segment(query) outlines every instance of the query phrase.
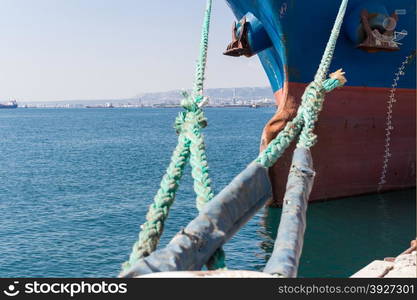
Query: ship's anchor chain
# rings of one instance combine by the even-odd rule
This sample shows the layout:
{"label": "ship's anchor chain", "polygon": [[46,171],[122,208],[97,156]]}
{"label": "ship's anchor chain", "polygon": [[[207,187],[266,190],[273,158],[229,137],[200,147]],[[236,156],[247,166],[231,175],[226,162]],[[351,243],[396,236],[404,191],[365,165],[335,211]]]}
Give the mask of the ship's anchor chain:
{"label": "ship's anchor chain", "polygon": [[[127,270],[136,262],[140,259],[149,255],[156,249],[163,232],[164,224],[168,216],[170,208],[175,200],[176,193],[186,165],[189,160],[192,170],[192,176],[194,180],[194,190],[196,194],[196,206],[199,211],[203,208],[206,203],[212,199],[214,195],[211,186],[211,182],[209,176],[209,171],[205,149],[204,139],[201,133],[201,129],[207,127],[207,121],[204,115],[202,108],[207,102],[207,98],[203,96],[204,79],[207,59],[208,41],[212,4],[212,0],[207,0],[203,27],[201,36],[200,49],[200,54],[196,70],[196,74],[193,91],[191,95],[183,91],[184,100],[180,103],[186,111],[180,113],[176,119],[174,127],[179,136],[177,146],[173,153],[170,163],[165,174],[162,179],[159,189],[154,199],[154,203],[150,206],[146,218],[146,222],[142,225],[138,240],[134,245],[128,261],[123,264],[122,269]],[[207,264],[207,268],[211,270],[225,268],[224,257],[224,252],[219,248]]]}
{"label": "ship's anchor chain", "polygon": [[392,155],[391,150],[391,136],[394,129],[392,118],[393,118],[393,110],[394,104],[398,101],[395,97],[396,92],[398,84],[400,77],[405,75],[406,66],[415,58],[416,54],[415,52],[404,59],[397,71],[394,75],[395,76],[391,88],[388,101],[387,102],[387,108],[386,127],[385,129],[386,133],[385,137],[384,154],[382,167],[380,179],[377,188],[378,192],[381,192],[383,187],[386,182],[386,177],[388,170],[389,165],[389,161]]}

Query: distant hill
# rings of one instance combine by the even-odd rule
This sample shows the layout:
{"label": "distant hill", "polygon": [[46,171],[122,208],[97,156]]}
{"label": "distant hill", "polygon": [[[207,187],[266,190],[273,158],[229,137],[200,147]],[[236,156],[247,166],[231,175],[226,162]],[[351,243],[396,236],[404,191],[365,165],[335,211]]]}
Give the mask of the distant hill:
{"label": "distant hill", "polygon": [[[208,97],[219,100],[231,100],[235,97],[240,100],[257,100],[267,98],[272,98],[273,94],[271,88],[267,87],[244,87],[242,88],[220,88],[206,89],[205,93]],[[180,90],[175,90],[171,91],[155,93],[147,93],[140,96],[140,99],[145,102],[154,103],[160,103],[161,100],[166,101],[173,101],[177,102],[181,101],[182,97]]]}
{"label": "distant hill", "polygon": [[[134,98],[120,99],[85,100],[48,101],[35,101],[31,102],[19,101],[20,106],[27,104],[28,105],[62,105],[66,104],[71,105],[97,105],[107,103],[112,103],[115,105],[133,103],[140,103],[145,105],[149,105],[167,103],[175,104],[180,102],[182,98],[181,90],[172,90],[172,91],[149,93],[144,93]],[[206,89],[205,94],[214,101],[219,101],[228,102],[233,100],[233,98],[240,100],[258,100],[267,98],[272,100],[273,94],[270,87],[243,87],[241,88],[220,88]]]}

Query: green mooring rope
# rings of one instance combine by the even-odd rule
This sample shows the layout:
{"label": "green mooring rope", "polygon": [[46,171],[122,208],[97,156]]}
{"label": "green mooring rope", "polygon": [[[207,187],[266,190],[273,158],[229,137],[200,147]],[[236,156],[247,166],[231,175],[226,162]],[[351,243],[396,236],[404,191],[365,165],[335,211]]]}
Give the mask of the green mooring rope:
{"label": "green mooring rope", "polygon": [[295,118],[290,122],[286,126],[259,156],[255,161],[268,168],[273,166],[296,137],[299,136],[297,147],[311,148],[317,143],[317,136],[313,133],[320,112],[322,109],[325,97],[325,93],[332,91],[334,89],[343,85],[338,79],[326,79],[333,57],[334,52],[346,11],[348,0],[343,0],[322,59],[319,67],[313,82],[308,85],[302,97],[302,101]]}
{"label": "green mooring rope", "polygon": [[[200,129],[207,127],[207,121],[201,108],[204,98],[202,94],[207,55],[208,39],[212,0],[208,0],[203,27],[199,61],[197,67],[193,91],[191,95],[184,93],[184,99],[181,104],[186,109],[176,118],[175,129],[179,135],[178,144],[172,156],[168,169],[163,177],[158,191],[146,217],[147,221],[141,226],[142,230],[139,235],[139,239],[134,245],[129,260],[123,264],[123,270],[127,270],[141,258],[150,255],[156,248],[163,231],[164,223],[168,216],[169,210],[174,201],[177,190],[187,162],[189,159],[192,169],[192,175],[194,179],[194,189],[197,195],[197,207],[200,211],[205,204],[213,198],[204,142]],[[302,98],[302,102],[295,118],[288,124],[259,156],[255,161],[267,167],[272,167],[293,140],[299,135],[298,147],[311,148],[316,142],[317,138],[313,131],[324,101],[324,94],[343,84],[335,79],[326,79],[347,6],[348,0],[343,0],[325,52],[314,80],[307,88]],[[209,269],[225,268],[223,250],[219,248],[207,264]]]}
{"label": "green mooring rope", "polygon": [[[177,190],[187,162],[189,161],[192,169],[192,176],[194,180],[194,190],[196,194],[196,206],[199,211],[212,199],[214,195],[212,190],[207,159],[205,151],[205,146],[203,137],[201,133],[201,129],[207,127],[207,121],[201,108],[204,103],[203,90],[207,57],[208,41],[212,4],[212,0],[208,0],[205,12],[204,22],[201,37],[200,50],[200,54],[196,70],[196,74],[193,91],[191,95],[185,92],[183,94],[184,98],[181,104],[186,111],[180,113],[176,119],[174,127],[179,136],[177,146],[173,153],[168,169],[163,177],[158,191],[154,199],[154,203],[150,207],[146,217],[146,222],[142,225],[138,240],[134,245],[128,261],[123,264],[122,269],[127,270],[136,262],[140,259],[149,255],[156,249],[163,231],[165,221],[168,216],[170,208],[174,201]],[[223,249],[219,249],[213,256],[207,264],[208,269],[214,269],[225,268]]]}

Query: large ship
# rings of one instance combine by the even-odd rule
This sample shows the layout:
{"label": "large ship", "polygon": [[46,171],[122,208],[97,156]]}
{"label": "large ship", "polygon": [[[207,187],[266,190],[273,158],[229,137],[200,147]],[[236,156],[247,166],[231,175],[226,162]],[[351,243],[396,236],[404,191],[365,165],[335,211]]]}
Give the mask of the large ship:
{"label": "large ship", "polygon": [[11,100],[13,101],[10,101],[6,103],[0,103],[0,109],[14,109],[18,107],[18,105],[16,101],[15,100]]}
{"label": "large ship", "polygon": [[88,108],[114,108],[113,104],[111,103],[107,103],[103,105],[88,105],[84,107]]}
{"label": "large ship", "polygon": [[[332,65],[333,70],[341,68],[346,72],[347,84],[328,95],[316,131],[320,141],[312,151],[317,176],[310,200],[321,200],[412,187],[416,184],[416,74],[415,70],[416,32],[416,3],[411,0],[350,0]],[[233,27],[232,41],[224,54],[232,56],[258,56],[269,79],[278,109],[276,114],[266,126],[262,135],[261,150],[265,147],[294,115],[302,94],[308,83],[312,81],[333,25],[340,3],[333,0],[300,1],[286,0],[226,0],[238,20]],[[287,151],[283,158],[269,171],[274,193],[274,205],[282,201],[291,160],[291,151]]]}

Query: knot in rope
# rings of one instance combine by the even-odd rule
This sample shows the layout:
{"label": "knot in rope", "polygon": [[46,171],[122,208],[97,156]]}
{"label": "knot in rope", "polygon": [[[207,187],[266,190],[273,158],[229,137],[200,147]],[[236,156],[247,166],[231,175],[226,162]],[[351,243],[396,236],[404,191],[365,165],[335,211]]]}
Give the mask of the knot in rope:
{"label": "knot in rope", "polygon": [[324,91],[328,93],[337,88],[343,86],[343,82],[342,84],[339,80],[332,78],[328,78],[330,79],[325,80],[322,85],[322,89],[324,89]]}
{"label": "knot in rope", "polygon": [[202,129],[208,127],[208,122],[201,107],[197,104],[203,102],[204,98],[202,95],[195,98],[194,99],[185,92],[183,92],[184,98],[181,103],[181,104],[185,111],[179,113],[175,121],[174,126],[177,134],[185,133],[187,131],[184,129],[188,127]]}

